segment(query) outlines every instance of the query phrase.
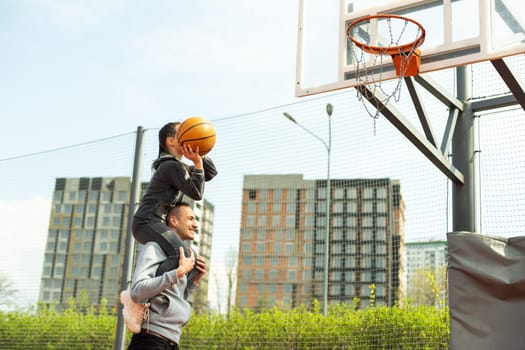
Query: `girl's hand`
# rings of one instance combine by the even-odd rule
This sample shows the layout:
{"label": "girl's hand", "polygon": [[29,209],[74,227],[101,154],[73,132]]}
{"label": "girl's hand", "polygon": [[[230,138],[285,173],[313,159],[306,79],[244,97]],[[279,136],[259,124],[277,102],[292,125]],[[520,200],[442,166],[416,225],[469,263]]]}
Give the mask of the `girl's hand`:
{"label": "girl's hand", "polygon": [[200,154],[197,152],[199,152],[199,148],[197,146],[196,150],[191,149],[193,148],[188,144],[184,144],[183,147],[183,154],[188,160],[192,161],[197,169],[202,169],[202,158]]}

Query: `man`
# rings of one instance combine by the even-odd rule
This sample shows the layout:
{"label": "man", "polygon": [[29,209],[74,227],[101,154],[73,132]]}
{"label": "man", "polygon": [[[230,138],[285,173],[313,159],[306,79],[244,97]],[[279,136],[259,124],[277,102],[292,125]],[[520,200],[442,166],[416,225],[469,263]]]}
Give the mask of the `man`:
{"label": "man", "polygon": [[[157,276],[159,266],[168,259],[167,255],[156,242],[148,242],[142,247],[138,256],[130,289],[130,296],[133,301],[139,303],[150,303],[149,310],[149,317],[143,322],[141,332],[133,335],[128,350],[135,350],[178,349],[179,340],[182,332],[182,327],[190,320],[191,306],[186,299],[192,294],[201,278],[206,273],[206,262],[204,258],[198,256],[190,249],[190,257],[185,256],[183,247],[179,247],[178,262],[170,269]],[[189,204],[184,202],[178,204],[170,210],[166,218],[167,224],[175,231],[182,241],[190,241],[194,239],[198,225],[193,211]],[[187,274],[193,270],[189,279]]]}

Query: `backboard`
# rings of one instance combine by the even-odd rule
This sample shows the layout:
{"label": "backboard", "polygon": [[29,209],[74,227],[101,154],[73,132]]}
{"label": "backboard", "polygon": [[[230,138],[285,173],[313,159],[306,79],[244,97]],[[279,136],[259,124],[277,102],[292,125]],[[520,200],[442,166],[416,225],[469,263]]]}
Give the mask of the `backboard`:
{"label": "backboard", "polygon": [[[410,18],[422,24],[426,31],[426,38],[421,47],[421,60],[420,73],[435,71],[525,53],[525,13],[522,9],[522,0],[321,0],[299,0],[298,42],[297,49],[296,96],[301,97],[356,86],[363,83],[355,77],[360,64],[356,64],[355,55],[356,46],[349,41],[346,35],[346,29],[349,23],[364,16],[379,14],[394,14]],[[371,55],[366,58],[367,74],[371,75],[367,81],[381,81],[396,78],[395,68],[389,57],[379,60]],[[370,21],[369,35],[371,41],[380,46],[384,40],[375,21]]]}

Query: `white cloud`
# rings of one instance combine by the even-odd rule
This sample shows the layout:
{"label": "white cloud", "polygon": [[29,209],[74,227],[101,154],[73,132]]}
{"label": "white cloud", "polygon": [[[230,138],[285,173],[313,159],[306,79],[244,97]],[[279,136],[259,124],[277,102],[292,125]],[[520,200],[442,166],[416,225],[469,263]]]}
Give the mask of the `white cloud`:
{"label": "white cloud", "polygon": [[35,305],[39,295],[40,281],[42,271],[50,210],[50,200],[39,197],[34,198],[0,202],[0,237],[2,244],[0,244],[0,275],[6,276],[12,287],[18,291],[16,298],[17,306],[24,307],[30,305]]}

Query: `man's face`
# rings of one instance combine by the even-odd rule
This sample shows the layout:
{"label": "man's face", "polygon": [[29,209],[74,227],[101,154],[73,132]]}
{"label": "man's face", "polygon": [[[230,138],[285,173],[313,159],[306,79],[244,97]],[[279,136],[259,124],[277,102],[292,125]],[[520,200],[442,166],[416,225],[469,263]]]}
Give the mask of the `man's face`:
{"label": "man's face", "polygon": [[171,228],[175,230],[178,234],[182,240],[193,240],[195,237],[195,233],[198,227],[198,225],[193,211],[190,207],[182,206],[177,209],[176,215],[170,216],[169,224]]}

